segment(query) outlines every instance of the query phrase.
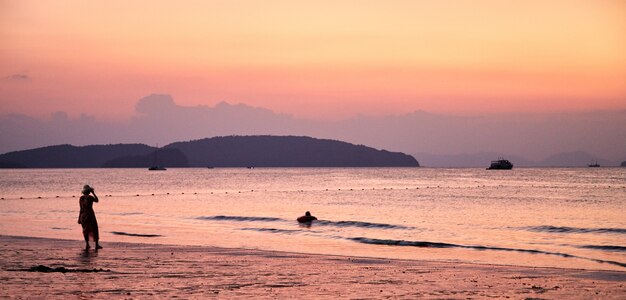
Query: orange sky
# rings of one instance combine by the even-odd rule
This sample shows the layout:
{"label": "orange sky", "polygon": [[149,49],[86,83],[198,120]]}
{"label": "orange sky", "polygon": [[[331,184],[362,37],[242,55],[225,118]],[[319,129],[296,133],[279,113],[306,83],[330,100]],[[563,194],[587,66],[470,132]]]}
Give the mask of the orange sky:
{"label": "orange sky", "polygon": [[361,114],[377,115],[405,113],[420,109],[432,112],[456,114],[478,114],[504,112],[539,112],[626,109],[626,2],[621,0],[469,1],[365,1],[271,1],[166,1],[69,1],[0,1],[0,114],[15,112],[41,116],[60,110],[76,115],[83,112],[103,118],[124,119],[132,115],[135,101],[151,93],[169,93],[181,105],[213,105],[219,101],[241,102],[303,117],[319,119],[339,119]]}

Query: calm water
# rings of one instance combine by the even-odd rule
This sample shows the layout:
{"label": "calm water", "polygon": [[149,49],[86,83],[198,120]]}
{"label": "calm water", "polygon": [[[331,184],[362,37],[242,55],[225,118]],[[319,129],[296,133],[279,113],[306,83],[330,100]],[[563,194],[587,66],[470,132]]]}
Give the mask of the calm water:
{"label": "calm water", "polygon": [[[509,171],[489,171],[481,169],[375,168],[352,169],[269,168],[265,169],[171,169],[162,173],[140,169],[72,169],[0,170],[0,234],[58,238],[81,239],[81,228],[76,222],[78,214],[78,197],[83,184],[94,185],[101,202],[94,205],[104,246],[111,241],[222,246],[317,253],[412,259],[427,259],[521,265],[626,270],[626,168],[516,169]],[[300,225],[294,220],[308,210],[321,220],[309,227]]]}

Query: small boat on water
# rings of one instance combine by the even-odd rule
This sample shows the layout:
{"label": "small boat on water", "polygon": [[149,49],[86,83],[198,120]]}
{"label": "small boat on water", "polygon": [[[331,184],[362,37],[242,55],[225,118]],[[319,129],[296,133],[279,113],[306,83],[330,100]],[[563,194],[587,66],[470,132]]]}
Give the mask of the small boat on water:
{"label": "small boat on water", "polygon": [[596,160],[595,162],[588,165],[588,167],[600,167],[600,166]]}
{"label": "small boat on water", "polygon": [[153,171],[163,171],[167,170],[166,168],[158,164],[158,150],[159,150],[158,145],[158,143],[155,151],[154,154],[154,165],[148,168],[148,170]]}
{"label": "small boat on water", "polygon": [[505,159],[501,158],[497,159],[499,160],[491,161],[491,165],[486,169],[488,170],[510,170],[513,168],[513,164],[509,161]]}

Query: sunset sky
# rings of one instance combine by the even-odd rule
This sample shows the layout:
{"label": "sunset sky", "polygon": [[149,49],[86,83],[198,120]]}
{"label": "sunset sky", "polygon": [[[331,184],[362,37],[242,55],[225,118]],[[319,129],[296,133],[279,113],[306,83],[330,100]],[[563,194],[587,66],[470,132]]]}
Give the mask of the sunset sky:
{"label": "sunset sky", "polygon": [[456,1],[299,1],[289,0],[237,1],[10,1],[0,0],[0,114],[19,113],[40,117],[64,110],[74,117],[83,112],[103,119],[123,120],[133,116],[136,100],[153,93],[170,94],[179,105],[214,105],[220,101],[239,102],[305,118],[328,120],[347,118],[360,114],[371,115],[400,114],[420,110],[445,114],[470,115],[508,112],[546,112],[626,109],[626,0]]}

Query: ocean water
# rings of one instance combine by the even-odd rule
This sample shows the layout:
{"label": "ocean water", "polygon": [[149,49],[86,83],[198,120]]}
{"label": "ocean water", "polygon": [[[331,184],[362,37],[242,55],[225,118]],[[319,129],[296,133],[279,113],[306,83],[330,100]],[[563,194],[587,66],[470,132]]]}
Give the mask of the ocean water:
{"label": "ocean water", "polygon": [[[75,239],[78,247],[82,247],[81,227],[77,222],[80,191],[84,184],[92,184],[101,200],[94,205],[100,228],[101,240],[106,249],[107,242],[128,242],[214,246],[388,258],[438,260],[494,264],[612,270],[626,270],[626,168],[518,168],[508,171],[475,169],[385,168],[299,168],[212,169],[197,168],[154,171],[140,169],[52,169],[0,170],[0,234],[39,237]],[[308,226],[298,224],[295,219],[309,211],[320,220]]]}

